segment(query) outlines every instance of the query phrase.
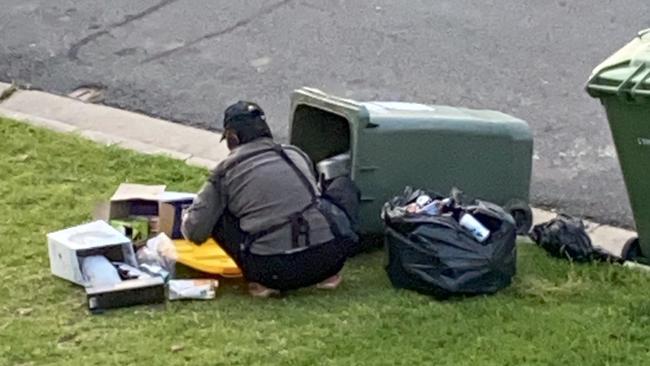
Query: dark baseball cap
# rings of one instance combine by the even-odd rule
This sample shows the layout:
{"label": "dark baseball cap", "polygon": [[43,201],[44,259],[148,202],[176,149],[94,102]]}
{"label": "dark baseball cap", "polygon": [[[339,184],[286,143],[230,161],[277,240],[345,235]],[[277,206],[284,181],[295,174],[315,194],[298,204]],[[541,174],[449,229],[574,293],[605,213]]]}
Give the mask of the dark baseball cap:
{"label": "dark baseball cap", "polygon": [[[225,110],[224,115],[223,126],[224,130],[231,129],[236,131],[242,143],[248,142],[258,137],[272,137],[269,126],[266,122],[266,117],[264,112],[260,106],[254,102],[244,101],[239,101],[231,105]],[[225,139],[225,133],[221,140]]]}

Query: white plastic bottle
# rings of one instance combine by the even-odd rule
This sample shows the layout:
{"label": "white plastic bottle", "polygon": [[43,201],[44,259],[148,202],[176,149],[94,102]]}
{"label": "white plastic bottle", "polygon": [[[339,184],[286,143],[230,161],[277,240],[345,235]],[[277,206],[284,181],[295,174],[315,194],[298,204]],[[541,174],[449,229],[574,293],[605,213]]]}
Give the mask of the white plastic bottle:
{"label": "white plastic bottle", "polygon": [[486,241],[490,235],[490,231],[482,224],[472,215],[468,213],[464,213],[460,218],[459,223],[462,227],[466,229],[474,236],[476,240],[482,243]]}

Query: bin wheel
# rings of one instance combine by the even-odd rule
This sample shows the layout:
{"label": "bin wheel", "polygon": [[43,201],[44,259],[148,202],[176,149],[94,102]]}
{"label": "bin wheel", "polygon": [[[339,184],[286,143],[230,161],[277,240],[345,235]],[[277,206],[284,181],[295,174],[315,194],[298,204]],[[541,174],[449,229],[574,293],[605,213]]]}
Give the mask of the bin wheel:
{"label": "bin wheel", "polygon": [[634,237],[627,240],[623,247],[621,256],[623,260],[630,261],[635,261],[642,256],[641,249],[638,237]]}
{"label": "bin wheel", "polygon": [[515,221],[516,227],[516,231],[518,235],[527,235],[531,228],[533,223],[532,210],[528,204],[521,200],[511,200],[505,207],[506,212],[511,214]]}

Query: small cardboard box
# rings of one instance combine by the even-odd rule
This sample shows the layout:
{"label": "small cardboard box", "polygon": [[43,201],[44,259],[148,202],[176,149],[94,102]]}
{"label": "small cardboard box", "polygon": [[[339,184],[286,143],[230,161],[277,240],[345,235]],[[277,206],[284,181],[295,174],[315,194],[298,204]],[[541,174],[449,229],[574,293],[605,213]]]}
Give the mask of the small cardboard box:
{"label": "small cardboard box", "polygon": [[[158,217],[159,232],[163,232],[172,239],[180,238],[181,213],[183,208],[191,205],[196,195],[191,193],[165,191],[166,185],[146,185],[122,183],[108,202],[97,207],[94,215],[96,219],[108,221],[118,219],[123,219],[135,216]],[[156,234],[155,228],[150,228],[150,234]]]}
{"label": "small cardboard box", "polygon": [[104,221],[96,221],[47,234],[48,247],[51,271],[53,275],[83,286],[88,286],[87,282],[82,273],[80,263],[80,258],[93,255],[105,255],[109,260],[123,262],[138,267],[131,241]]}

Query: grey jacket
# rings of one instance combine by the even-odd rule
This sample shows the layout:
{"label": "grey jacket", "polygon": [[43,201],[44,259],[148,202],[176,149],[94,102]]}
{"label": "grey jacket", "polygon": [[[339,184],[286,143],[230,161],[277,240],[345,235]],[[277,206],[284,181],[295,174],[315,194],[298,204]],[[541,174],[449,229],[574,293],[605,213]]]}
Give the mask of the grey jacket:
{"label": "grey jacket", "polygon": [[[263,138],[235,148],[224,161],[219,164],[202,188],[197,197],[184,216],[182,227],[182,232],[187,239],[196,243],[202,243],[211,236],[214,226],[227,208],[236,217],[240,219],[240,226],[243,231],[253,234],[286,221],[288,216],[301,210],[311,202],[311,195],[296,173],[277,152],[270,151],[233,165],[237,158],[255,151],[271,148],[274,143],[272,139]],[[287,225],[279,230],[258,239],[251,247],[251,252],[258,254],[273,254],[292,249],[291,225]],[[316,207],[305,211],[304,217],[309,222],[311,243],[316,244],[322,243],[335,239],[326,220]],[[319,192],[311,162],[305,153],[293,146],[283,146],[287,154],[310,180],[315,189]]]}

